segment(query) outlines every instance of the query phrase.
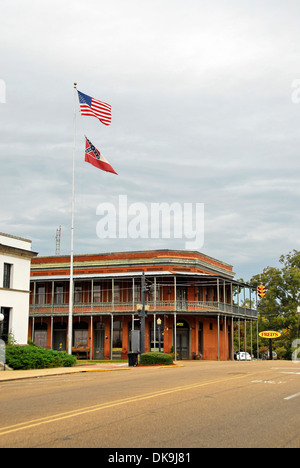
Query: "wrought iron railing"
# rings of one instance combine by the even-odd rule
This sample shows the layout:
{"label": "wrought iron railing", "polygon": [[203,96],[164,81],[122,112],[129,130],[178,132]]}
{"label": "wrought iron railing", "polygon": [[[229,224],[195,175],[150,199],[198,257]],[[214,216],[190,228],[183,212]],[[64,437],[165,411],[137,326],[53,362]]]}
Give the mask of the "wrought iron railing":
{"label": "wrought iron railing", "polygon": [[[213,314],[211,315],[222,314],[250,318],[257,318],[257,310],[253,308],[247,308],[232,304],[228,304],[220,302],[212,302],[194,301],[179,300],[175,301],[153,301],[145,302],[149,313],[162,313],[173,312],[185,314]],[[79,315],[92,314],[96,315],[113,313],[120,314],[132,314],[137,312],[137,303],[129,302],[116,302],[82,303],[74,303],[73,310],[74,315]],[[30,305],[30,315],[68,315],[69,308],[69,304],[38,304],[34,305]]]}

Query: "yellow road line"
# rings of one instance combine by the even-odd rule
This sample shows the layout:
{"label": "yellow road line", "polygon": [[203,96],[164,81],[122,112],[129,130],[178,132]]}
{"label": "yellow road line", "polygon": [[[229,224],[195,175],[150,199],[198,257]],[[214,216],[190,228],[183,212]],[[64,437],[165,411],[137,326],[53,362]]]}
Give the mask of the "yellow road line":
{"label": "yellow road line", "polygon": [[145,394],[139,396],[122,399],[106,403],[99,404],[66,412],[64,412],[42,418],[27,421],[6,427],[0,428],[0,436],[6,435],[15,432],[28,429],[42,425],[64,420],[70,418],[94,412],[130,403],[137,402],[182,391],[203,387],[205,386],[222,382],[226,382],[250,376],[251,374],[241,375],[227,379],[221,379],[209,381],[207,382],[194,384],[177,387],[167,390],[163,390]]}

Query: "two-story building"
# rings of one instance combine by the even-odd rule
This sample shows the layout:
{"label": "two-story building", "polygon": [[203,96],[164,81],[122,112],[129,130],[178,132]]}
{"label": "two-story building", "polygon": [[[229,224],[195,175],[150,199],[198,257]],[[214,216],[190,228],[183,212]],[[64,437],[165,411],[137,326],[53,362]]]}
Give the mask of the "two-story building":
{"label": "two-story building", "polygon": [[[79,255],[74,255],[74,292],[72,316],[72,337],[68,336],[70,316],[69,307],[70,256],[37,257],[32,260],[29,335],[37,345],[59,350],[67,350],[68,339],[72,339],[72,350],[79,356],[85,356],[91,359],[126,359],[127,353],[131,350],[130,339],[130,332],[140,328],[139,310],[145,293],[145,301],[147,312],[145,327],[145,351],[161,350],[168,353],[175,350],[178,359],[190,359],[194,356],[200,355],[205,359],[233,360],[233,329],[238,320],[257,321],[257,315],[252,298],[252,287],[234,280],[232,266],[198,252],[170,250],[158,250],[156,251],[125,252]],[[247,294],[249,308],[241,307],[239,297],[243,300]],[[142,292],[142,274],[145,275],[146,292]]]}
{"label": "two-story building", "polygon": [[9,333],[18,344],[27,344],[28,336],[29,310],[29,295],[30,273],[30,267],[31,259],[38,254],[31,251],[31,241],[27,239],[6,234],[0,232],[0,312],[4,315],[3,334],[5,340]]}

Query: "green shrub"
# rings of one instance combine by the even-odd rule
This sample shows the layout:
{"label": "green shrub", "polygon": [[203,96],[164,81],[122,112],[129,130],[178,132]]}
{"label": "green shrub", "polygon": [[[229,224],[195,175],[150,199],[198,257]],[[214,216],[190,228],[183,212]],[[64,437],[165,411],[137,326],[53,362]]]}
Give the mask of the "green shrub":
{"label": "green shrub", "polygon": [[15,370],[39,369],[59,367],[70,367],[74,365],[76,361],[76,357],[70,355],[65,352],[45,349],[46,348],[39,348],[35,346],[8,346],[6,349],[6,362],[8,366]]}
{"label": "green shrub", "polygon": [[141,364],[144,365],[152,365],[159,364],[168,365],[173,364],[173,360],[171,355],[163,353],[155,352],[150,352],[142,354],[141,355]]}

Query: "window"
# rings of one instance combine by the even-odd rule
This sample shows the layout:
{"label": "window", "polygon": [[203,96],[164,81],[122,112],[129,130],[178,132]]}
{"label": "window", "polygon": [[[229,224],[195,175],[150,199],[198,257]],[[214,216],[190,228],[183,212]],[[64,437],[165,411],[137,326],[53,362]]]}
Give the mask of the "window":
{"label": "window", "polygon": [[[150,336],[149,334],[150,342],[150,347],[151,351],[158,351],[159,349],[159,345],[160,343],[160,348],[162,352],[164,349],[164,322],[162,319],[160,326],[157,325],[157,322],[151,321],[150,326]],[[154,327],[156,327],[155,330],[155,341],[154,338]]]}
{"label": "window", "polygon": [[93,286],[93,302],[96,303],[100,303],[101,301],[101,284],[99,283],[95,283]]}
{"label": "window", "polygon": [[205,290],[205,302],[208,302],[209,300],[209,296],[208,287],[206,287]]}
{"label": "window", "polygon": [[114,284],[114,302],[118,303],[119,301],[120,303],[120,284]]}
{"label": "window", "polygon": [[37,303],[38,305],[42,305],[45,304],[45,284],[38,284],[37,287]]}
{"label": "window", "polygon": [[74,330],[73,332],[74,342],[73,346],[76,348],[84,347],[88,347],[89,343],[88,324],[85,322],[76,322],[78,323],[74,323]]}
{"label": "window", "polygon": [[74,330],[74,347],[88,347],[88,330],[80,329],[82,330]]}
{"label": "window", "polygon": [[136,301],[140,301],[141,299],[141,285],[139,284],[135,284],[134,287],[134,300]]}
{"label": "window", "polygon": [[11,284],[12,268],[13,265],[12,264],[4,263],[3,274],[3,288],[11,288]]}
{"label": "window", "polygon": [[203,354],[203,323],[201,322],[199,322],[198,335],[198,352],[199,354]]}
{"label": "window", "polygon": [[122,328],[123,326],[122,321],[117,320],[113,322],[113,337],[112,358],[115,359],[122,359],[122,345],[123,333]]}
{"label": "window", "polygon": [[122,322],[117,320],[118,321],[114,321],[113,326],[113,348],[122,348]]}
{"label": "window", "polygon": [[[156,284],[156,300],[159,301],[161,300],[161,291],[162,289],[160,284]],[[155,297],[155,288],[153,283],[150,287],[150,300],[153,301],[154,301]],[[168,293],[168,300],[172,292],[171,287]]]}
{"label": "window", "polygon": [[63,304],[63,286],[62,284],[60,285],[56,285],[55,288],[55,303],[56,305],[60,305]]}
{"label": "window", "polygon": [[82,300],[82,284],[78,284],[76,285],[75,286],[75,303],[80,303],[84,302]]}
{"label": "window", "polygon": [[41,324],[36,324],[34,330],[34,340],[33,340],[36,345],[36,346],[46,348],[47,346],[47,324],[43,323],[39,323]]}

